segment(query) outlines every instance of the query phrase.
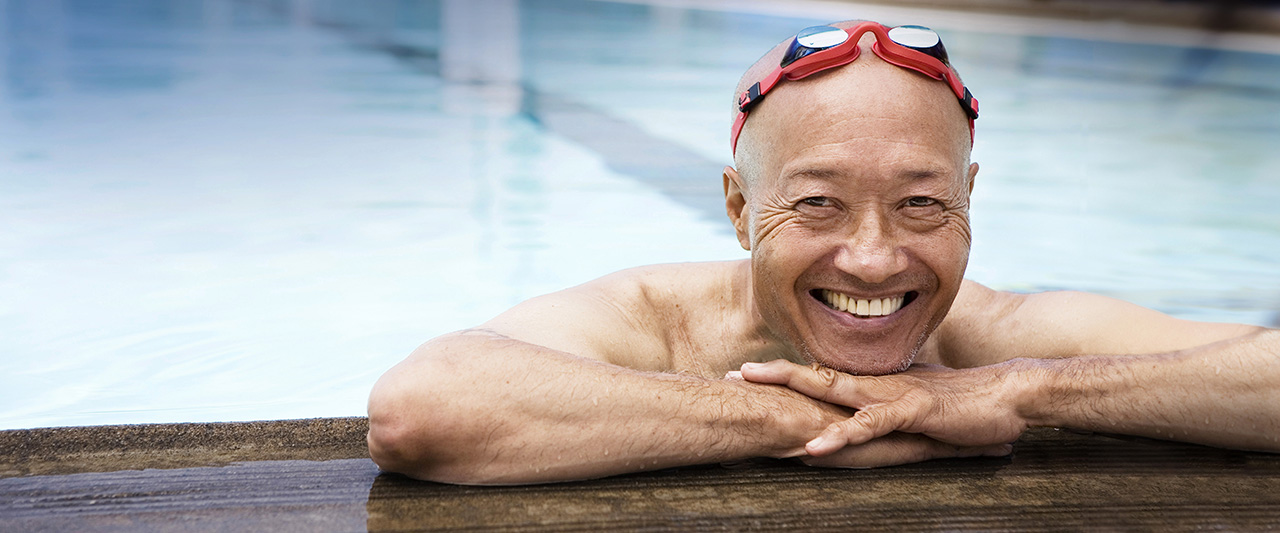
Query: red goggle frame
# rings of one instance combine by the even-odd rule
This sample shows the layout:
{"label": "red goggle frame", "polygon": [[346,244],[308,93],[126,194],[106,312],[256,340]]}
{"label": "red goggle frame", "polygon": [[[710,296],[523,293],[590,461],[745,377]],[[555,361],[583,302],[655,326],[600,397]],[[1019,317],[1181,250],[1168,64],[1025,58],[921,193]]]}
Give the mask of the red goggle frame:
{"label": "red goggle frame", "polygon": [[[856,60],[860,53],[859,39],[868,31],[875,35],[876,40],[871,49],[879,57],[889,63],[921,73],[934,79],[947,83],[969,118],[969,126],[972,142],[974,134],[974,122],[978,115],[978,102],[963,84],[958,74],[944,60],[929,53],[934,50],[942,50],[940,40],[935,47],[923,49],[911,48],[895,41],[889,36],[890,28],[876,22],[864,22],[852,28],[844,29],[848,36],[843,42],[829,47],[814,49],[801,45],[794,38],[790,50],[780,66],[762,80],[754,84],[739,96],[738,104],[739,112],[732,127],[731,136],[731,148],[736,155],[736,145],[750,108],[759,103],[770,90],[783,80],[798,80],[819,72],[848,64]],[[808,54],[793,59],[791,54],[799,48]]]}

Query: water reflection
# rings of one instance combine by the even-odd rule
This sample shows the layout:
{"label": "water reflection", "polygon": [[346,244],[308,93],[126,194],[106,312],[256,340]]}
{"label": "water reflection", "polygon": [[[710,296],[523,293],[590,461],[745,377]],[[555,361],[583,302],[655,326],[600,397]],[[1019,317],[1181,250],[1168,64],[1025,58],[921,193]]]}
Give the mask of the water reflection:
{"label": "water reflection", "polygon": [[[0,9],[0,275],[0,427],[360,415],[375,377],[428,337],[480,323],[521,300],[638,264],[744,257],[721,214],[720,169],[727,161],[728,94],[744,67],[772,44],[815,20],[582,0],[376,0],[133,0],[121,2],[2,0]],[[983,164],[974,200],[975,245],[969,275],[1000,289],[1073,288],[1112,294],[1188,318],[1271,323],[1280,304],[1279,183],[1280,55],[947,30],[948,49],[985,106],[974,157]]]}

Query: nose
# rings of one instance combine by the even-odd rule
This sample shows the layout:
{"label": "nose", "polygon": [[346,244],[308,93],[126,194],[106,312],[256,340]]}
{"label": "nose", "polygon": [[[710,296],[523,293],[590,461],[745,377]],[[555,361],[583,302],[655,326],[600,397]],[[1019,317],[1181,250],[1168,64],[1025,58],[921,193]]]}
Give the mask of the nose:
{"label": "nose", "polygon": [[883,219],[882,215],[875,213],[867,213],[856,222],[838,250],[835,261],[837,268],[869,284],[881,283],[906,270],[908,266],[908,259],[893,235],[891,228]]}

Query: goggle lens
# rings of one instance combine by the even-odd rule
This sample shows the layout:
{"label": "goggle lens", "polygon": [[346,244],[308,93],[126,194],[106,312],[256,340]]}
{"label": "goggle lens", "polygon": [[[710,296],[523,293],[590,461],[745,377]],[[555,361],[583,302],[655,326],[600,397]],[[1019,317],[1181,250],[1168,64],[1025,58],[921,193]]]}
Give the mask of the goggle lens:
{"label": "goggle lens", "polygon": [[916,25],[905,25],[891,28],[887,33],[890,39],[900,45],[926,53],[938,59],[944,63],[949,64],[947,53],[938,34],[929,28]]}
{"label": "goggle lens", "polygon": [[[813,26],[804,29],[795,36],[781,62],[780,66],[784,67],[810,54],[843,44],[849,39],[849,34],[845,30],[831,26]],[[939,35],[930,28],[917,25],[904,25],[889,29],[887,33],[892,41],[902,46],[926,53],[938,59],[944,63],[949,64],[948,56]]]}
{"label": "goggle lens", "polygon": [[807,28],[799,33],[795,38],[798,43],[805,47],[819,49],[827,48],[841,44],[849,38],[849,34],[844,30],[830,26],[816,26]]}
{"label": "goggle lens", "polygon": [[785,66],[812,53],[843,44],[849,38],[849,34],[844,30],[830,26],[814,26],[806,28],[796,35],[782,61],[781,66]]}

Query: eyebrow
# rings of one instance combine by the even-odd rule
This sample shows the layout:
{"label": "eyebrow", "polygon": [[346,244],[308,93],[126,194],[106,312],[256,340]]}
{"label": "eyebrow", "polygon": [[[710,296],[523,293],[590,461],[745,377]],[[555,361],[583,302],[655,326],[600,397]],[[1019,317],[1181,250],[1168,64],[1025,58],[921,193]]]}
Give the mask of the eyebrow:
{"label": "eyebrow", "polygon": [[[793,179],[802,177],[806,177],[829,181],[834,181],[842,177],[843,173],[834,169],[821,167],[811,167],[809,168],[803,168],[788,174],[786,179]],[[950,176],[950,172],[934,169],[918,168],[904,171],[897,174],[897,176],[912,181],[940,178],[946,178]]]}
{"label": "eyebrow", "polygon": [[950,176],[949,172],[942,171],[934,169],[913,169],[899,174],[903,177],[913,180],[921,180],[933,178],[945,178]]}
{"label": "eyebrow", "polygon": [[840,177],[841,173],[833,169],[817,167],[811,167],[809,168],[803,168],[790,173],[786,177],[790,179],[805,177],[813,178],[821,180],[833,181]]}

